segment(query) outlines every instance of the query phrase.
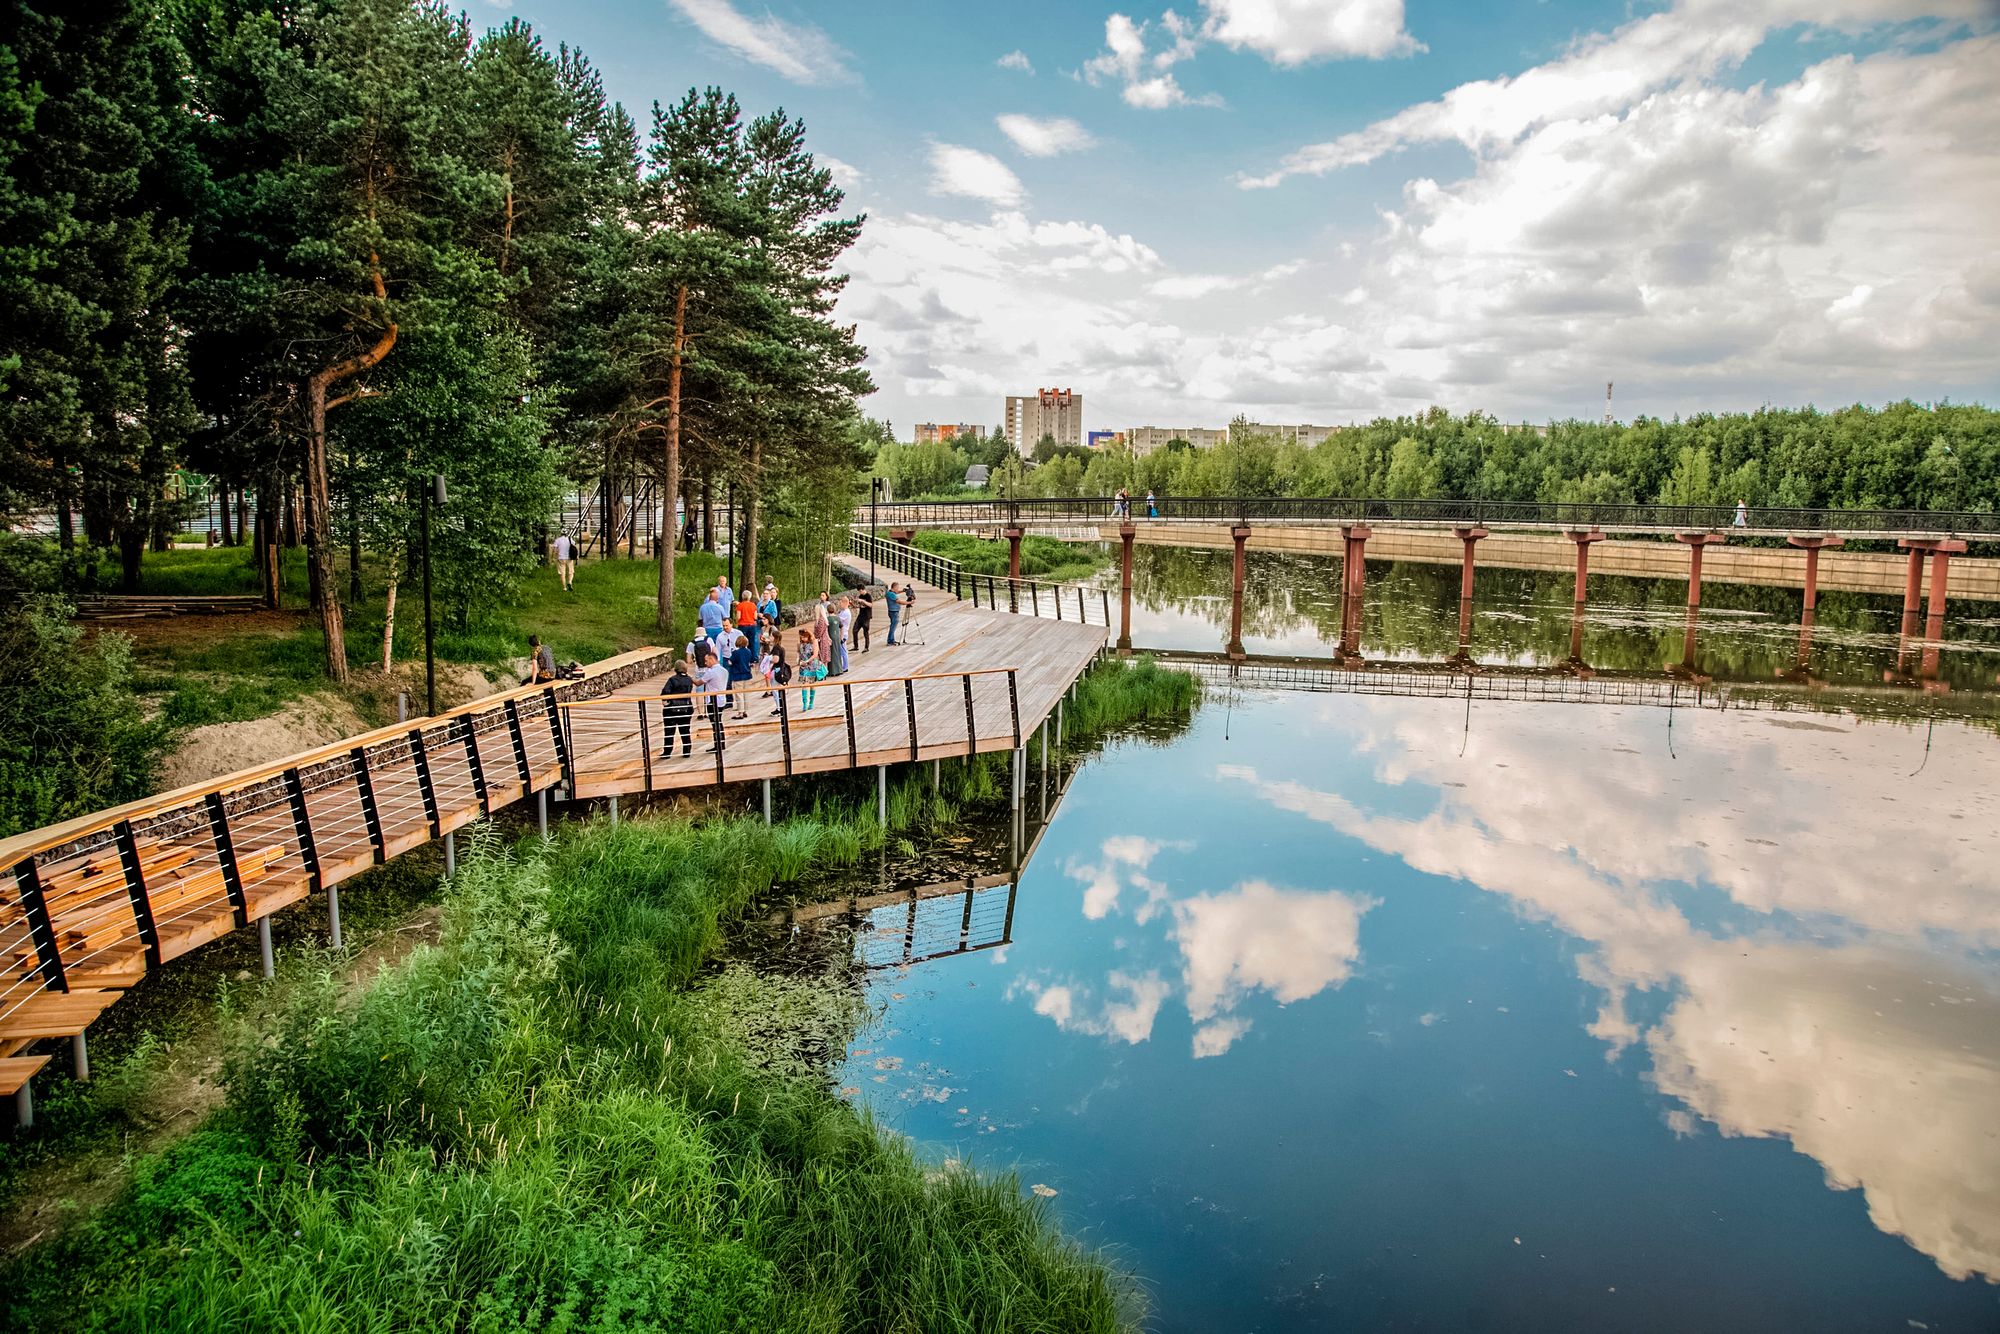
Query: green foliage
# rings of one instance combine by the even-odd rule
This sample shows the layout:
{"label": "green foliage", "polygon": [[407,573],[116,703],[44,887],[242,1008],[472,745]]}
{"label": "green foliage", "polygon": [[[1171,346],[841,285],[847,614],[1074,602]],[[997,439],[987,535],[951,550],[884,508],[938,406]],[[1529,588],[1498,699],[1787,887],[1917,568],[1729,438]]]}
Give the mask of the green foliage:
{"label": "green foliage", "polygon": [[1134,455],[1119,445],[1096,451],[1080,480],[1046,466],[1028,474],[1016,495],[1110,494],[1122,487],[1136,495],[1241,496],[1449,497],[1509,501],[1636,502],[1840,508],[1991,509],[2000,506],[2000,412],[1980,406],[1944,403],[1926,406],[1904,401],[1877,409],[1855,406],[1828,413],[1807,409],[1700,415],[1668,422],[1642,417],[1628,424],[1560,420],[1542,428],[1507,424],[1479,411],[1456,417],[1442,409],[1349,427],[1312,446],[1241,433],[1214,447]]}
{"label": "green foliage", "polygon": [[[1022,539],[1021,574],[1026,577],[1059,581],[1080,578],[1100,567],[1109,558],[1097,549],[1030,534]],[[925,529],[915,534],[910,545],[955,561],[972,574],[1007,575],[1009,551],[1006,541],[985,540],[968,535]]]}
{"label": "green foliage", "polygon": [[1079,681],[1066,721],[1079,741],[1118,726],[1136,722],[1186,718],[1198,705],[1202,695],[1201,680],[1189,673],[1161,668],[1152,657],[1142,656],[1127,660],[1108,660],[1097,665]]}
{"label": "green foliage", "polygon": [[0,660],[9,663],[9,687],[0,694],[0,838],[148,794],[170,730],[164,722],[146,720],[131,687],[130,639],[112,632],[87,636],[68,620],[70,608],[58,600],[33,596],[0,613]]}

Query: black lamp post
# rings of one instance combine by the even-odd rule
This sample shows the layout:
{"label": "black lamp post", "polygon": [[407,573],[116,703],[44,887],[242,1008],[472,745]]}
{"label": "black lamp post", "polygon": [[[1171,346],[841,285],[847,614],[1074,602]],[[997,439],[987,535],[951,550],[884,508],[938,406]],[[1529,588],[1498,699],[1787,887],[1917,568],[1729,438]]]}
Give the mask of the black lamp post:
{"label": "black lamp post", "polygon": [[431,546],[431,512],[433,505],[441,507],[446,503],[445,477],[437,473],[430,480],[430,484],[423,493],[421,508],[421,540],[423,551],[423,588],[427,699],[427,712],[433,716],[437,711],[435,673]]}
{"label": "black lamp post", "polygon": [[875,546],[877,541],[878,505],[880,496],[885,480],[879,476],[871,477],[870,534],[871,538],[870,549],[870,571],[869,582],[871,586],[876,582]]}

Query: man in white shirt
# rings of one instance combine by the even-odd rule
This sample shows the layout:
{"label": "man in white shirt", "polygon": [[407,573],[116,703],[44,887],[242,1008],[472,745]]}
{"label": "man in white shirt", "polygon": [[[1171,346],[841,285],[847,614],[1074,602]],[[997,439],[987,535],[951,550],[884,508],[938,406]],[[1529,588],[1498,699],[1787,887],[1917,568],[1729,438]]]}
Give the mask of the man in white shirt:
{"label": "man in white shirt", "polygon": [[728,672],[716,657],[709,656],[697,674],[707,711],[713,742],[706,750],[712,752],[722,748],[721,720],[727,701],[729,686]]}
{"label": "man in white shirt", "polygon": [[566,592],[573,592],[576,561],[576,544],[565,529],[557,534],[551,546],[551,554],[557,568],[562,589]]}

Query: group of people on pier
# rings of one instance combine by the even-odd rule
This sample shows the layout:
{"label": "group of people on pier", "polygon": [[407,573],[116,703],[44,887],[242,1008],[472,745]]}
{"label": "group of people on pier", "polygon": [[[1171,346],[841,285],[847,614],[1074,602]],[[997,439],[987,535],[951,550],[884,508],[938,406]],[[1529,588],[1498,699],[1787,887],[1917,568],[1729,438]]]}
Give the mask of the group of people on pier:
{"label": "group of people on pier", "polygon": [[[703,701],[713,741],[706,749],[713,753],[724,745],[724,719],[747,720],[753,694],[771,702],[771,717],[785,712],[784,689],[799,681],[798,706],[803,713],[815,709],[818,682],[848,673],[850,651],[871,651],[875,596],[866,587],[853,594],[821,594],[801,616],[795,608],[796,636],[794,648],[787,650],[778,587],[767,580],[761,598],[753,599],[747,589],[739,596],[721,579],[699,605],[697,632],[661,688],[666,728],[661,755],[671,756],[678,741],[682,756],[692,755],[692,728],[697,698]],[[888,646],[906,643],[917,622],[915,587],[892,581],[887,588]]]}

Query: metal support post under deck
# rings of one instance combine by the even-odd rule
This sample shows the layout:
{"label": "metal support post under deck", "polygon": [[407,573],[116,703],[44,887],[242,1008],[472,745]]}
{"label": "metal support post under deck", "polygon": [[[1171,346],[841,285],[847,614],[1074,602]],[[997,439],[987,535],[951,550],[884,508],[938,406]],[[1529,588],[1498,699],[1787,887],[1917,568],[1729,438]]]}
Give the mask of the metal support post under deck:
{"label": "metal support post under deck", "polygon": [[447,832],[443,839],[445,862],[445,873],[447,877],[455,875],[456,869],[456,847],[455,832]]}
{"label": "metal support post under deck", "polygon": [[614,828],[618,826],[619,820],[619,797],[614,793],[608,800],[608,811],[610,823]]}
{"label": "metal support post under deck", "polygon": [[1025,755],[1025,747],[1017,747],[1012,751],[1013,767],[1011,790],[1011,805],[1013,810],[1017,812],[1021,810],[1023,802]]}
{"label": "metal support post under deck", "polygon": [[72,1036],[72,1052],[74,1077],[79,1082],[88,1082],[90,1078],[90,1068],[85,1033],[80,1032]]}
{"label": "metal support post under deck", "polygon": [[22,1129],[32,1129],[34,1122],[31,1083],[25,1081],[15,1095],[17,1124]]}
{"label": "metal support post under deck", "polygon": [[538,832],[540,837],[545,840],[549,837],[548,830],[548,789],[541,789],[536,792]]}
{"label": "metal support post under deck", "polygon": [[887,764],[877,766],[878,786],[878,822],[886,829],[888,822],[887,816],[888,790]]}
{"label": "metal support post under deck", "polygon": [[343,939],[339,905],[338,886],[329,886],[327,890],[330,943],[332,948],[340,950],[343,946]]}
{"label": "metal support post under deck", "polygon": [[259,942],[263,976],[268,980],[275,976],[273,943],[271,933],[270,915],[267,914],[257,919]]}
{"label": "metal support post under deck", "polygon": [[762,782],[762,806],[764,822],[768,828],[773,822],[772,797],[772,784],[770,778],[764,778]]}

